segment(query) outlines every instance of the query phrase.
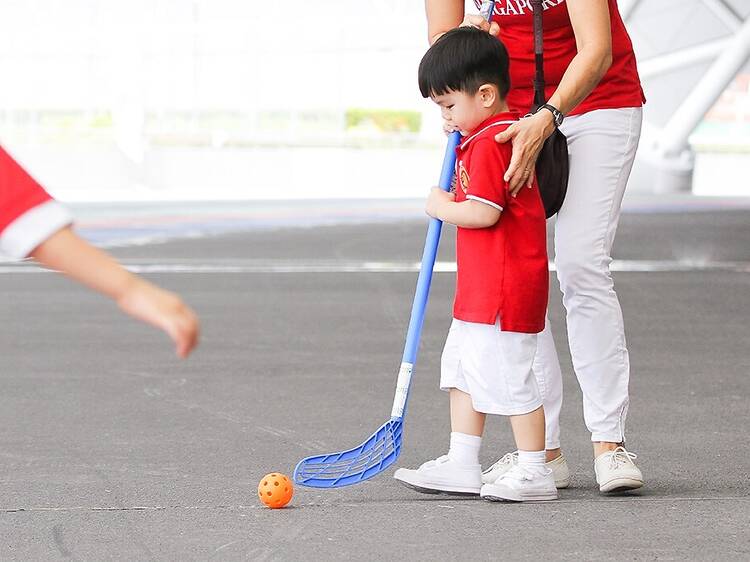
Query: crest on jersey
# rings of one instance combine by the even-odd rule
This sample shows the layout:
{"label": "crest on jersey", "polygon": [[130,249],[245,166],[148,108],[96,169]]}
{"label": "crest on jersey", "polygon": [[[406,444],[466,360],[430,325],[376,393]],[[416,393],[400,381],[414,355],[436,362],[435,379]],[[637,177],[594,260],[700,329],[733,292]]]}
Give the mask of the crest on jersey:
{"label": "crest on jersey", "polygon": [[468,191],[470,183],[470,179],[465,167],[462,161],[459,161],[458,170],[458,178],[461,188],[465,195]]}

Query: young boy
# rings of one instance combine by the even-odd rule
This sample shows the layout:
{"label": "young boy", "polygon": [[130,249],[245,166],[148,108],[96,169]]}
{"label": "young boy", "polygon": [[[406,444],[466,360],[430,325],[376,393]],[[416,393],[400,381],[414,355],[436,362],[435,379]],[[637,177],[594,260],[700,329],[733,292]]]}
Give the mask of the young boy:
{"label": "young boy", "polygon": [[90,245],[76,235],[70,227],[72,220],[68,212],[58,203],[0,146],[0,250],[5,254],[16,258],[32,257],[45,266],[63,273],[116,301],[122,310],[133,317],[162,329],[170,336],[180,357],[187,357],[197,344],[199,331],[198,319],[194,313],[177,295],[163,290],[126,270],[108,255]]}
{"label": "young boy", "polygon": [[[452,434],[448,454],[423,464],[418,470],[398,469],[393,477],[420,492],[481,495],[484,499],[517,501],[557,499],[557,493],[551,471],[545,467],[545,424],[541,398],[532,370],[537,334],[544,328],[548,289],[548,263],[546,251],[545,214],[536,184],[511,197],[503,177],[511,158],[511,144],[498,144],[493,137],[519,118],[508,110],[505,98],[509,90],[508,57],[505,48],[494,36],[467,26],[447,32],[427,51],[419,67],[420,92],[440,106],[447,130],[459,130],[463,137],[457,151],[454,194],[433,187],[427,202],[426,214],[457,226],[457,277],[453,319],[442,356],[440,389],[449,391]],[[493,484],[483,485],[478,457],[486,414],[509,415],[520,461]]]}

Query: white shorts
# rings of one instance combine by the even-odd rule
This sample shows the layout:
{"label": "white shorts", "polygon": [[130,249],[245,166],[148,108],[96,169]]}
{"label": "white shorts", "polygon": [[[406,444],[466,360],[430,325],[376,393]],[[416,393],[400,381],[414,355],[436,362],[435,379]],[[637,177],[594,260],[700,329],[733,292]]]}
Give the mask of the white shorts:
{"label": "white shorts", "polygon": [[537,334],[501,331],[498,325],[474,323],[453,319],[442,355],[440,389],[447,390],[455,388],[471,396],[474,410],[482,413],[502,415],[521,415],[535,410],[543,404],[532,369],[537,343]]}

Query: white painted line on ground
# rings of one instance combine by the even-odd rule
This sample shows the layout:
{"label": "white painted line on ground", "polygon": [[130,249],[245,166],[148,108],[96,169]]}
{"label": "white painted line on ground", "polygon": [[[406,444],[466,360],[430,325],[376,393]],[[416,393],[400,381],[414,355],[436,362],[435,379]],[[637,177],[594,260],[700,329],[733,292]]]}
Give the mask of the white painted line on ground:
{"label": "white painted line on ground", "polygon": [[[313,273],[402,273],[419,272],[420,262],[335,261],[313,261],[309,260],[291,261],[255,260],[222,261],[200,260],[193,262],[189,260],[181,260],[168,263],[173,260],[141,260],[124,263],[127,269],[136,273],[277,273],[292,273],[296,274]],[[750,272],[750,262],[733,261],[717,262],[704,262],[661,260],[614,260],[610,267],[612,272],[652,273],[657,272],[731,272],[746,273]],[[37,273],[50,272],[29,262],[22,262],[15,265],[8,264],[0,266],[0,274]],[[456,273],[456,262],[435,262],[434,273]],[[555,271],[554,263],[550,262],[550,271]]]}

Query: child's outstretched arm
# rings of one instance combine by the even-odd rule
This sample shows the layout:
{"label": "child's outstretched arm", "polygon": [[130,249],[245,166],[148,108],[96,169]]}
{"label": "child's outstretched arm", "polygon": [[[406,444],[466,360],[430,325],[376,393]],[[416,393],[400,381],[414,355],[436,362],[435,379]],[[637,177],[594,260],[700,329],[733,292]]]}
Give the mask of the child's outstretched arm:
{"label": "child's outstretched arm", "polygon": [[476,200],[468,200],[460,202],[455,202],[455,194],[445,191],[435,186],[431,191],[426,204],[426,213],[430,216],[460,227],[477,229],[490,227],[498,222],[502,211],[490,205]]}
{"label": "child's outstretched arm", "polygon": [[161,329],[167,333],[175,343],[177,355],[187,357],[197,344],[199,335],[199,323],[195,314],[177,295],[164,290],[129,272],[107,254],[89,244],[75,234],[70,227],[65,227],[48,238],[31,251],[30,256],[46,267],[56,270],[115,300],[121,309],[131,316]]}

